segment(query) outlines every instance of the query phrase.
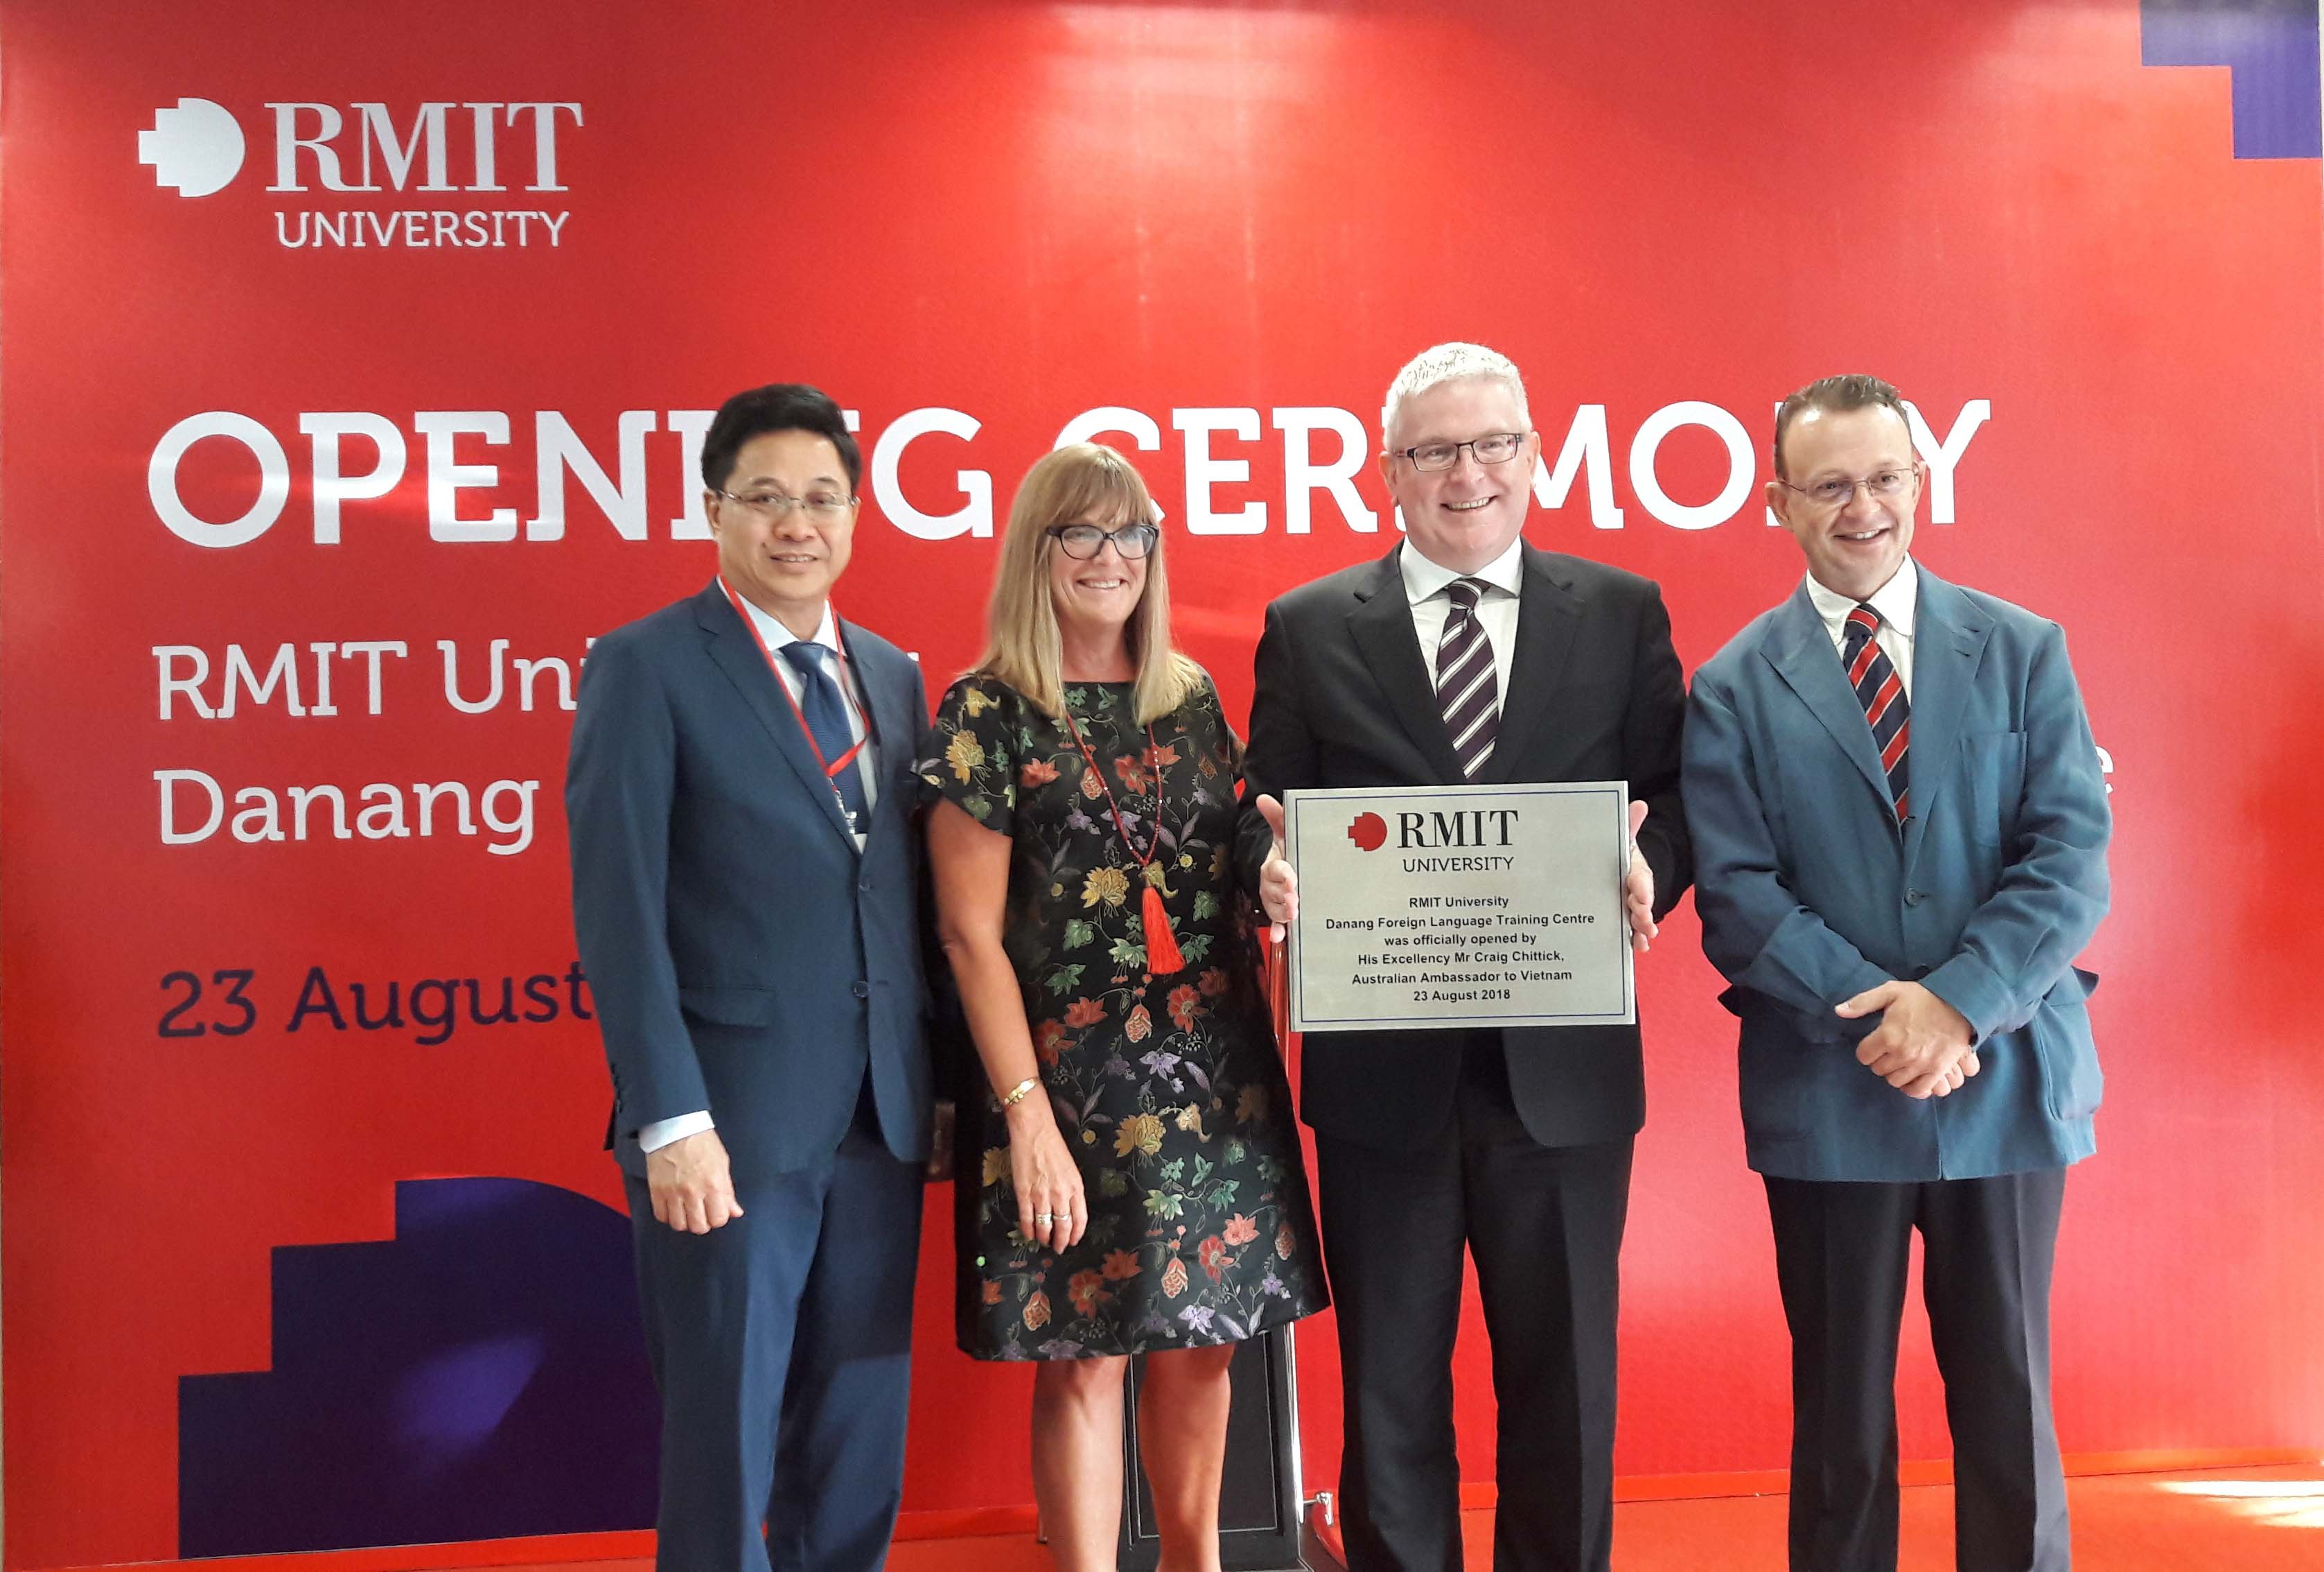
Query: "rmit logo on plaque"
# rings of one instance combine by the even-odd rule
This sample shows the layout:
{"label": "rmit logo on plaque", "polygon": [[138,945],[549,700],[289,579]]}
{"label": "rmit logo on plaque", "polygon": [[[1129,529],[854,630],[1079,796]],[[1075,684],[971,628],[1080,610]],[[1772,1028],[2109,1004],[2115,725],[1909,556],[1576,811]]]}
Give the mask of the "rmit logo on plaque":
{"label": "rmit logo on plaque", "polygon": [[[1487,809],[1446,812],[1398,811],[1397,815],[1397,845],[1403,849],[1434,849],[1511,846],[1511,828],[1517,820],[1517,811],[1512,809]],[[1379,813],[1366,810],[1352,818],[1346,829],[1347,838],[1365,853],[1378,850],[1388,842],[1388,823]]]}

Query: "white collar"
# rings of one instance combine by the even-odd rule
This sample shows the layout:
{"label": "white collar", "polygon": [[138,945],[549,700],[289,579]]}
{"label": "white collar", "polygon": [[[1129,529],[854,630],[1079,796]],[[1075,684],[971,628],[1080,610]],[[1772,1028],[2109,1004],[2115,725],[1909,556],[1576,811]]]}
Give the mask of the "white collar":
{"label": "white collar", "polygon": [[[1913,636],[1917,596],[1917,568],[1908,553],[1890,579],[1865,602],[1890,626],[1908,640]],[[1810,573],[1805,581],[1810,598],[1823,623],[1836,635],[1857,602],[1825,587]]]}
{"label": "white collar", "polygon": [[1464,578],[1475,578],[1514,596],[1521,594],[1523,540],[1515,538],[1500,556],[1472,573],[1462,574],[1439,565],[1422,554],[1407,538],[1399,555],[1399,565],[1409,605],[1416,605],[1443,591],[1455,580]]}
{"label": "white collar", "polygon": [[836,652],[841,650],[834,611],[828,597],[825,601],[820,623],[812,641],[800,641],[779,620],[726,586],[722,576],[719,581],[723,590],[742,606],[762,646],[770,651],[779,652],[787,645],[799,642],[814,642]]}

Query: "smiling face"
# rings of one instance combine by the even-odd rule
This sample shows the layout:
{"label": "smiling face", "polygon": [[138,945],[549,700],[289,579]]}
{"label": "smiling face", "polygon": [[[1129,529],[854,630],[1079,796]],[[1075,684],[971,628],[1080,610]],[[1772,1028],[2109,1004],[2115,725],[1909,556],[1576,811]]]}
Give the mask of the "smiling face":
{"label": "smiling face", "polygon": [[[1401,509],[1410,544],[1432,562],[1457,573],[1471,573],[1495,560],[1518,537],[1527,513],[1539,445],[1507,385],[1496,378],[1478,376],[1444,381],[1403,400],[1379,463],[1388,488]],[[1450,469],[1422,472],[1402,452],[1426,443],[1461,443],[1499,433],[1523,433],[1517,454],[1499,465],[1480,464],[1470,448],[1462,448]]]}
{"label": "smiling face", "polygon": [[789,429],[761,434],[742,444],[724,491],[706,495],[706,513],[718,545],[720,572],[737,593],[776,618],[798,637],[813,637],[833,585],[848,564],[857,507],[852,501],[831,519],[817,519],[809,507],[795,507],[771,521],[732,498],[778,495],[810,501],[850,498],[851,489],[840,454],[830,439],[817,433]]}
{"label": "smiling face", "polygon": [[[1071,633],[1100,633],[1117,635],[1125,628],[1144,593],[1148,558],[1124,559],[1111,540],[1102,544],[1094,558],[1080,560],[1069,555],[1054,537],[1047,543],[1048,578],[1052,605],[1061,628]],[[1128,521],[1119,517],[1100,517],[1093,512],[1064,522],[1084,523],[1111,531]]]}
{"label": "smiling face", "polygon": [[[1766,486],[1767,504],[1801,545],[1812,576],[1827,588],[1861,603],[1886,585],[1901,565],[1912,541],[1923,478],[1905,422],[1895,411],[1879,404],[1833,412],[1811,406],[1797,412],[1781,437],[1784,478]],[[1856,485],[1844,505],[1821,504],[1794,487],[1812,487],[1821,482],[1860,480],[1883,472],[1910,472],[1911,481],[1893,497],[1875,498],[1865,485]]]}

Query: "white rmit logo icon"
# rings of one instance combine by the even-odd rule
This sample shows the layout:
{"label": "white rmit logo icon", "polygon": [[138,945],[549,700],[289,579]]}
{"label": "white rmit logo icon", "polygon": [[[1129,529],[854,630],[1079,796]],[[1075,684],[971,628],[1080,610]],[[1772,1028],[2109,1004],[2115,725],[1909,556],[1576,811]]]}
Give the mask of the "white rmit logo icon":
{"label": "white rmit logo icon", "polygon": [[139,162],[154,168],[157,185],[175,188],[182,197],[194,198],[213,194],[227,185],[240,170],[245,153],[243,133],[235,117],[220,105],[201,97],[180,97],[174,107],[158,110],[152,128],[138,133]]}

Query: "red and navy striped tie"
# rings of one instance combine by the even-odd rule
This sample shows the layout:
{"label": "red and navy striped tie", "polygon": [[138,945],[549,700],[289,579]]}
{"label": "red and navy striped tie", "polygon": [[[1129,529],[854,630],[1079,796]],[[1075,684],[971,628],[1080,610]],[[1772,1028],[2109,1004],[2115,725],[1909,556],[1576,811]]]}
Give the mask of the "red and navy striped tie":
{"label": "red and navy striped tie", "polygon": [[1868,605],[1858,604],[1849,613],[1845,622],[1843,658],[1850,683],[1865,712],[1890,788],[1895,816],[1900,824],[1910,816],[1908,772],[1909,705],[1902,680],[1875,636],[1882,622],[1879,614]]}
{"label": "red and navy striped tie", "polygon": [[1465,776],[1473,780],[1493,750],[1498,727],[1499,700],[1495,655],[1476,611],[1484,583],[1466,577],[1446,587],[1452,606],[1436,654],[1436,693],[1454,751]]}

